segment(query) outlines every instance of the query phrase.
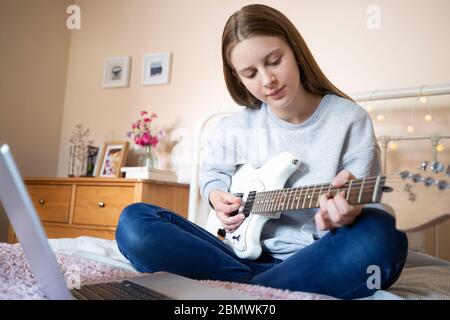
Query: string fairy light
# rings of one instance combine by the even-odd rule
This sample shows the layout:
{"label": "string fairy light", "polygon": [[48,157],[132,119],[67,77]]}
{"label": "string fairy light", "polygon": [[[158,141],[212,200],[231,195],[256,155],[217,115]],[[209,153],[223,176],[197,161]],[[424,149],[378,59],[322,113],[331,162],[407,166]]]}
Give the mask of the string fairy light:
{"label": "string fairy light", "polygon": [[419,99],[420,103],[422,104],[426,104],[428,111],[424,118],[426,122],[431,122],[433,119],[431,114],[431,110],[430,106],[428,102],[428,98],[427,96],[423,96],[423,90],[425,87],[425,85],[420,88]]}
{"label": "string fairy light", "polygon": [[397,142],[391,141],[389,144],[389,148],[394,151],[397,150],[397,146],[398,147],[396,143]]}
{"label": "string fairy light", "polygon": [[429,101],[428,100],[427,96],[423,96],[422,91],[423,93],[423,89],[427,86],[425,85],[423,85],[420,89],[419,96],[419,100],[421,104],[425,104]]}

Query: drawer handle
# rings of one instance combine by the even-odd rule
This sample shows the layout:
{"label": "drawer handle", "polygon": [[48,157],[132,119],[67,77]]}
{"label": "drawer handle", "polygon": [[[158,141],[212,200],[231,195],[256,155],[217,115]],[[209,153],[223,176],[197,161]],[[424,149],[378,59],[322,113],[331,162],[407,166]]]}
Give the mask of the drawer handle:
{"label": "drawer handle", "polygon": [[44,199],[40,199],[39,202],[40,205],[44,205],[45,204],[45,200]]}
{"label": "drawer handle", "polygon": [[98,202],[98,206],[101,208],[104,208],[105,207],[105,203],[103,202]]}

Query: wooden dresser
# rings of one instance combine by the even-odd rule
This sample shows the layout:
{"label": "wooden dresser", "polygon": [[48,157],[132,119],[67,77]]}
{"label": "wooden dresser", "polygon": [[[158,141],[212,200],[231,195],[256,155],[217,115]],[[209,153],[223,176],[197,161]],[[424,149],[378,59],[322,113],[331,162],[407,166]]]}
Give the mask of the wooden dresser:
{"label": "wooden dresser", "polygon": [[[131,203],[144,202],[160,206],[187,217],[188,209],[189,185],[170,182],[117,178],[26,178],[25,182],[34,205],[40,217],[49,238],[72,238],[80,236],[90,236],[110,239],[114,239],[116,226],[120,215],[124,207]],[[8,243],[17,242],[14,232],[10,226],[8,236]]]}

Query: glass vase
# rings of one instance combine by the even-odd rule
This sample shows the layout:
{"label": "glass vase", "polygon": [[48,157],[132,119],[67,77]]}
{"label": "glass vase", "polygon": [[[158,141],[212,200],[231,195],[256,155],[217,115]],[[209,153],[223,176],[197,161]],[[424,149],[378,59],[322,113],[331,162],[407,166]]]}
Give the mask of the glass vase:
{"label": "glass vase", "polygon": [[146,168],[149,171],[155,168],[157,163],[157,159],[151,147],[152,146],[146,146],[144,150],[144,152],[141,158],[141,166]]}

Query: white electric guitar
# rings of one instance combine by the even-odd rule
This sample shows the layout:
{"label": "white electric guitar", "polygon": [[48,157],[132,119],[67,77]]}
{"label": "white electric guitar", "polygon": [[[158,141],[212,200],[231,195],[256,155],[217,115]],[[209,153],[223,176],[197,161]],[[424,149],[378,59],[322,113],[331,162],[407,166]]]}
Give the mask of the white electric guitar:
{"label": "white electric guitar", "polygon": [[[258,258],[262,251],[260,243],[261,232],[264,225],[269,219],[279,218],[282,212],[309,208],[319,208],[319,196],[327,192],[333,195],[344,190],[346,200],[352,205],[372,203],[382,203],[391,207],[395,213],[396,229],[404,231],[415,231],[438,223],[450,217],[450,185],[444,178],[444,166],[436,162],[432,163],[430,172],[426,172],[427,162],[423,163],[417,172],[403,171],[391,176],[377,176],[347,181],[345,185],[338,188],[328,184],[322,184],[292,188],[283,188],[288,179],[300,165],[300,161],[291,154],[286,152],[278,155],[269,160],[265,165],[257,169],[248,164],[241,166],[233,177],[230,192],[242,198],[241,208],[234,213],[242,212],[246,217],[239,227],[231,233],[224,231],[221,223],[212,209],[209,215],[206,229],[213,234],[219,234],[240,258],[253,260]],[[446,175],[450,177],[450,165],[446,171]]]}

